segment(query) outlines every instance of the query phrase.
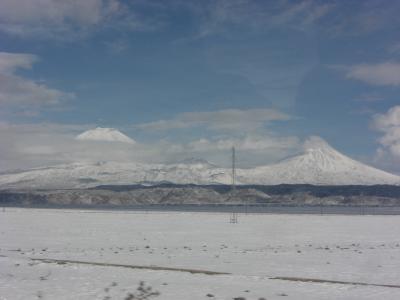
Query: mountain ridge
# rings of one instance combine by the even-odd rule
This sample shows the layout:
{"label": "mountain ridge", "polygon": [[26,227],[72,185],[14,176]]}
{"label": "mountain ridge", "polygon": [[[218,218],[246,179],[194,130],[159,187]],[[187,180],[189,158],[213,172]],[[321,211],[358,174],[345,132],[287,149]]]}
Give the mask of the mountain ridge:
{"label": "mountain ridge", "polygon": [[[88,188],[100,185],[135,184],[145,183],[149,185],[164,182],[179,184],[231,184],[231,169],[215,166],[202,159],[190,158],[177,163],[171,164],[158,164],[107,162],[84,163],[80,162],[32,169],[24,171],[0,175],[0,188]],[[400,176],[389,173],[364,164],[348,157],[335,149],[321,139],[313,137],[306,143],[302,153],[273,164],[246,169],[236,169],[238,185],[252,184],[266,185],[289,184],[338,185],[370,185],[381,184],[400,185]]]}

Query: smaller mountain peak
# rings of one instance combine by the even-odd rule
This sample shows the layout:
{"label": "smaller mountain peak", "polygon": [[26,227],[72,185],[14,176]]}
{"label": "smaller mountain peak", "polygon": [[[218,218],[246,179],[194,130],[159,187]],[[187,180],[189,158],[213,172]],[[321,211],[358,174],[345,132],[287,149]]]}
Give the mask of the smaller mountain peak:
{"label": "smaller mountain peak", "polygon": [[82,133],[77,136],[76,137],[77,140],[92,141],[96,141],[117,142],[121,142],[131,144],[135,144],[136,142],[132,139],[118,130],[114,128],[95,127],[97,128],[89,130],[88,130]]}
{"label": "smaller mountain peak", "polygon": [[331,150],[333,149],[325,140],[318,136],[310,136],[304,143],[303,145],[303,149],[306,151],[322,149],[326,149]]}
{"label": "smaller mountain peak", "polygon": [[188,164],[209,164],[207,165],[211,164],[206,160],[201,158],[192,157],[188,157],[190,158],[186,158],[179,163]]}

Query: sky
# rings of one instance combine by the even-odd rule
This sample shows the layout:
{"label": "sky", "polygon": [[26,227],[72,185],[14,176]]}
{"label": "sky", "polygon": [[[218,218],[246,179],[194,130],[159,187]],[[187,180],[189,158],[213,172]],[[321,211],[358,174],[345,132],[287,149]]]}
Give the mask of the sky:
{"label": "sky", "polygon": [[[121,0],[0,0],[0,171],[82,161],[110,160],[167,163],[180,161],[188,157],[204,158],[219,165],[229,164],[230,147],[236,146],[239,166],[246,167],[271,163],[301,151],[309,136],[319,136],[340,151],[353,158],[388,171],[400,174],[400,36],[400,1],[380,0],[319,1],[315,0],[283,1],[219,0],[207,1],[173,0],[169,1]],[[79,134],[98,127],[114,128],[129,137],[129,142],[104,140],[100,141],[76,138]]]}

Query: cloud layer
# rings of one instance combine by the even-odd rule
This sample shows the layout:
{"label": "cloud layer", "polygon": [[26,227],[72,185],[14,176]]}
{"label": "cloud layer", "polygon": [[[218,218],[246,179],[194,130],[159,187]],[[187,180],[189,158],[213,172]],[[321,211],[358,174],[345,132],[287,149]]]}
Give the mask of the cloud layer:
{"label": "cloud layer", "polygon": [[59,90],[48,87],[46,84],[39,82],[17,75],[16,72],[19,69],[30,69],[34,63],[38,60],[36,56],[29,54],[0,52],[0,107],[23,109],[25,108],[52,105],[59,103],[64,99],[74,98],[74,95],[70,93],[65,93]]}
{"label": "cloud layer", "polygon": [[381,147],[378,153],[380,156],[384,156],[385,152],[387,152],[394,157],[400,160],[400,105],[390,108],[385,114],[375,114],[373,121],[373,125],[375,129],[383,133],[383,136],[379,140]]}
{"label": "cloud layer", "polygon": [[385,63],[373,64],[365,64],[355,65],[349,68],[346,75],[347,78],[358,80],[372,85],[381,86],[400,86],[400,63],[392,62],[383,62]]}
{"label": "cloud layer", "polygon": [[[136,8],[147,7],[151,7],[152,5],[143,1],[101,0],[68,0],[64,1],[54,0],[0,0],[0,31],[9,35],[27,39],[50,40],[74,41],[89,37],[93,34],[104,30],[131,31],[145,31],[160,27],[162,23],[155,9],[150,16],[139,12]],[[159,8],[155,4],[153,8]]]}
{"label": "cloud layer", "polygon": [[80,1],[76,0],[70,1],[44,0],[22,0],[18,1],[10,0],[2,0],[0,14],[0,30],[9,34],[25,37],[33,36],[39,38],[60,37],[71,34],[81,33],[89,28],[100,24],[100,23],[118,12],[120,8],[118,0],[90,0]]}
{"label": "cloud layer", "polygon": [[174,129],[180,129],[196,127],[205,127],[208,129],[217,131],[230,130],[237,130],[243,132],[254,130],[262,127],[267,123],[274,121],[286,121],[291,119],[290,116],[282,112],[272,109],[250,109],[246,110],[234,109],[228,109],[224,110],[207,112],[188,112],[177,115],[175,118],[167,120],[161,120],[137,125],[138,128],[146,130],[160,131]]}
{"label": "cloud layer", "polygon": [[[0,171],[11,169],[35,167],[65,163],[91,161],[147,162],[152,163],[159,162],[168,163],[181,161],[185,158],[190,157],[204,158],[219,165],[230,165],[230,148],[234,145],[238,151],[238,157],[239,165],[243,167],[265,164],[280,159],[301,149],[299,139],[295,137],[278,137],[271,134],[249,134],[241,137],[237,136],[228,137],[211,137],[191,140],[185,143],[166,140],[161,140],[150,142],[111,142],[107,140],[77,139],[80,133],[87,131],[93,125],[66,125],[50,123],[34,124],[18,124],[0,123],[0,140],[4,142],[0,143]],[[128,137],[129,141],[134,139]]]}

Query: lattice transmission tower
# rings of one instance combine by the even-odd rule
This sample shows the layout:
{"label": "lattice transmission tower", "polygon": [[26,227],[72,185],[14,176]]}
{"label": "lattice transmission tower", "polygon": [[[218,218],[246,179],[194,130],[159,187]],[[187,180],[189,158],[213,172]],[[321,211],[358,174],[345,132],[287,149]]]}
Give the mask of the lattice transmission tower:
{"label": "lattice transmission tower", "polygon": [[[233,145],[232,150],[232,188],[233,196],[236,189],[236,157],[235,148]],[[235,207],[233,205],[233,210],[230,217],[230,223],[238,223],[238,219],[237,214],[234,210],[235,210]]]}

